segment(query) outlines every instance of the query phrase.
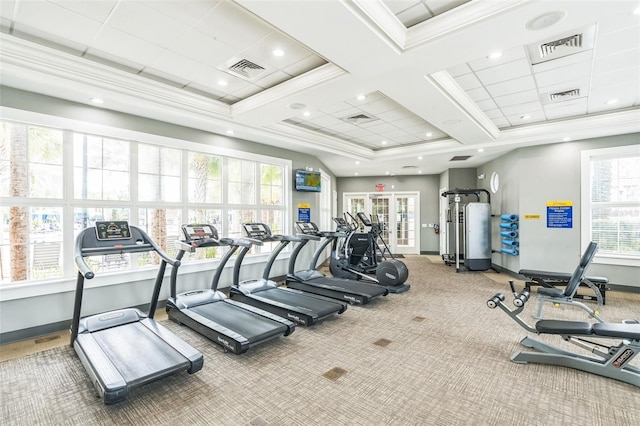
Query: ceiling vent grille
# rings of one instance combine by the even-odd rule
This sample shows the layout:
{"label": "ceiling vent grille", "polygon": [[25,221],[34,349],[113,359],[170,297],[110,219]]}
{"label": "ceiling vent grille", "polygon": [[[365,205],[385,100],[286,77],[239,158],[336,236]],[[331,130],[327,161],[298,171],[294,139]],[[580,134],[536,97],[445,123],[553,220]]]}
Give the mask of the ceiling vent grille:
{"label": "ceiling vent grille", "polygon": [[464,155],[460,156],[456,156],[452,157],[449,161],[463,161],[468,159],[471,158],[471,155]]}
{"label": "ceiling vent grille", "polygon": [[419,167],[415,165],[414,165],[405,165],[400,168],[405,169],[415,169]]}
{"label": "ceiling vent grille", "polygon": [[580,89],[573,89],[571,90],[570,90],[549,94],[549,100],[552,102],[558,102],[579,97],[580,93]]}
{"label": "ceiling vent grille", "polygon": [[264,75],[267,71],[267,67],[245,58],[233,58],[226,62],[223,68],[219,68],[224,71],[247,80],[255,80]]}
{"label": "ceiling vent grille", "polygon": [[367,123],[378,120],[376,117],[370,116],[361,113],[356,115],[350,116],[343,118],[343,120],[348,122],[352,124],[359,125],[366,123]]}
{"label": "ceiling vent grille", "polygon": [[569,48],[578,49],[582,48],[583,34],[575,34],[570,36],[542,44],[539,47],[540,58],[544,58],[553,53],[558,49],[563,48]]}

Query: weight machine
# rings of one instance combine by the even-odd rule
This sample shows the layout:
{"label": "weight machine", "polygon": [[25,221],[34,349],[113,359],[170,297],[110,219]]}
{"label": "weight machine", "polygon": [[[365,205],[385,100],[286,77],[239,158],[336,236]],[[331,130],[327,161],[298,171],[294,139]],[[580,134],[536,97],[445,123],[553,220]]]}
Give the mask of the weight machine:
{"label": "weight machine", "polygon": [[[455,189],[441,193],[443,197],[448,198],[450,207],[448,211],[447,224],[448,230],[454,229],[455,243],[455,251],[452,255],[449,248],[451,233],[447,232],[446,249],[447,253],[442,255],[443,260],[447,266],[455,263],[457,273],[460,269],[460,261],[462,257],[465,269],[483,271],[491,268],[491,220],[490,193],[484,189]],[[463,201],[462,197],[476,196],[476,201],[467,202]],[[486,202],[480,202],[480,196],[483,192],[486,196]],[[464,248],[464,252],[459,251],[462,244]],[[454,205],[452,218],[451,204]]]}

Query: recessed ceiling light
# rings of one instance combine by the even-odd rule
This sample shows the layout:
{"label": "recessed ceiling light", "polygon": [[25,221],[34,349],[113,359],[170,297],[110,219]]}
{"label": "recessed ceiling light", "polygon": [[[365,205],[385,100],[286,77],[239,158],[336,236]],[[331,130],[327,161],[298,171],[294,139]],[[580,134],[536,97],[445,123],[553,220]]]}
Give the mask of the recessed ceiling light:
{"label": "recessed ceiling light", "polygon": [[502,56],[502,52],[500,51],[495,51],[497,52],[493,52],[486,57],[489,59],[497,59],[501,57]]}
{"label": "recessed ceiling light", "polygon": [[564,136],[563,141],[569,141],[573,138],[569,137],[565,137]]}
{"label": "recessed ceiling light", "polygon": [[640,15],[640,7],[636,8],[633,12],[634,15]]}
{"label": "recessed ceiling light", "polygon": [[386,170],[385,175],[389,175],[390,173],[391,172],[387,171]]}
{"label": "recessed ceiling light", "polygon": [[229,129],[229,130],[226,131],[227,134],[232,135],[234,134],[234,130]]}
{"label": "recessed ceiling light", "polygon": [[484,151],[484,149],[483,148],[479,148],[478,147],[477,152],[479,152],[479,153]]}
{"label": "recessed ceiling light", "polygon": [[96,104],[103,104],[104,102],[104,100],[100,98],[90,98],[90,101]]}
{"label": "recessed ceiling light", "polygon": [[422,174],[422,171],[420,170],[419,169],[418,174]]}
{"label": "recessed ceiling light", "polygon": [[273,55],[277,57],[280,57],[284,55],[284,51],[281,49],[274,49],[272,52]]}
{"label": "recessed ceiling light", "polygon": [[433,135],[433,133],[431,132],[427,132],[426,135],[426,137],[432,137]]}
{"label": "recessed ceiling light", "polygon": [[360,161],[355,161],[355,164],[358,165],[360,164]]}
{"label": "recessed ceiling light", "polygon": [[607,105],[612,105],[617,103],[619,101],[616,99],[611,99],[606,102]]}
{"label": "recessed ceiling light", "polygon": [[387,143],[388,142],[383,140],[381,143],[382,145],[386,145]]}
{"label": "recessed ceiling light", "polygon": [[355,172],[354,175],[358,176],[359,173],[357,172]]}
{"label": "recessed ceiling light", "polygon": [[563,20],[566,16],[566,12],[562,11],[555,11],[553,12],[545,13],[531,20],[526,24],[526,28],[530,30],[535,31],[547,28]]}
{"label": "recessed ceiling light", "polygon": [[366,99],[366,95],[362,94],[360,94],[356,97],[358,98],[356,99],[361,101]]}
{"label": "recessed ceiling light", "polygon": [[224,80],[220,80],[216,83],[220,86],[227,86],[228,84],[228,82]]}
{"label": "recessed ceiling light", "polygon": [[308,111],[304,111],[303,114],[303,116],[307,117],[311,115],[312,114]]}
{"label": "recessed ceiling light", "polygon": [[418,156],[417,158],[418,160],[422,160],[424,158],[422,156]]}

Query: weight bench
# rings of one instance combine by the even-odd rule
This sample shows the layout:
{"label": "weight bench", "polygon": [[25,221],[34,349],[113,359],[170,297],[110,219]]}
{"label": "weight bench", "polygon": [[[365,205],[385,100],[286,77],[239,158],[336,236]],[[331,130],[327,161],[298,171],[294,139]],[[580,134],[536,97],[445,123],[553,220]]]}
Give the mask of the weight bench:
{"label": "weight bench", "polygon": [[[531,285],[538,285],[547,288],[555,288],[559,286],[566,287],[572,274],[560,272],[553,272],[525,269],[520,269],[519,274],[525,277],[525,282]],[[602,304],[606,304],[606,294],[608,281],[607,277],[587,276],[580,282],[580,286],[585,286],[589,288],[594,292],[594,296],[576,293],[573,296],[574,299],[588,300],[596,300]]]}
{"label": "weight bench", "polygon": [[[597,243],[591,241],[582,256],[579,264],[573,274],[522,269],[518,273],[528,278],[525,281],[525,285],[528,289],[534,283],[542,285],[537,291],[539,304],[534,318],[542,319],[542,310],[546,302],[557,304],[562,304],[576,306],[586,311],[591,316],[601,322],[605,322],[599,315],[599,309],[604,303],[604,289],[602,293],[596,283],[600,283],[605,289],[609,279],[602,277],[585,277],[586,270],[593,259],[597,250]],[[589,286],[594,291],[595,295],[593,298],[597,301],[596,311],[582,303],[574,299],[585,299],[589,296],[580,295],[576,295],[578,288],[581,284]],[[556,287],[551,283],[566,285],[564,290]]]}
{"label": "weight bench", "polygon": [[[520,325],[528,331],[539,335],[543,334],[558,335],[564,340],[588,351],[597,357],[575,353],[555,347],[528,336],[522,339],[520,343],[525,347],[533,349],[538,352],[526,352],[518,351],[511,357],[511,361],[518,363],[532,363],[563,366],[611,378],[640,387],[640,367],[631,365],[631,361],[640,353],[640,325],[637,321],[629,320],[618,323],[593,323],[578,321],[548,320],[538,320],[534,328],[528,324],[519,316],[530,296],[529,287],[519,293],[515,292],[513,281],[509,281],[515,297],[514,304],[517,308],[512,310],[503,303],[505,297],[503,293],[498,293],[487,301],[487,306],[492,309],[499,307]],[[620,342],[614,345],[604,345],[602,341],[592,342],[586,338],[610,339]]]}

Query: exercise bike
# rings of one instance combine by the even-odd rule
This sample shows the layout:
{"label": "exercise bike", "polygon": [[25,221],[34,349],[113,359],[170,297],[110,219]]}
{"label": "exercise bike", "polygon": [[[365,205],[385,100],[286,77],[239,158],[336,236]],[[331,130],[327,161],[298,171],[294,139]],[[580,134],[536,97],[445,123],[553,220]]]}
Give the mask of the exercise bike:
{"label": "exercise bike", "polygon": [[[330,262],[330,270],[333,276],[355,280],[367,280],[387,288],[390,293],[400,293],[409,290],[410,285],[405,283],[408,277],[408,269],[404,263],[396,259],[386,257],[385,252],[391,253],[388,247],[384,242],[385,250],[381,249],[377,242],[380,236],[381,226],[372,222],[364,213],[357,213],[364,225],[369,227],[369,232],[358,232],[358,222],[350,213],[345,213],[345,218],[334,218],[337,228],[337,232],[342,238],[336,236],[332,243]],[[340,246],[339,240],[344,240]],[[345,220],[348,216],[350,221]]]}

